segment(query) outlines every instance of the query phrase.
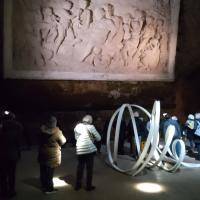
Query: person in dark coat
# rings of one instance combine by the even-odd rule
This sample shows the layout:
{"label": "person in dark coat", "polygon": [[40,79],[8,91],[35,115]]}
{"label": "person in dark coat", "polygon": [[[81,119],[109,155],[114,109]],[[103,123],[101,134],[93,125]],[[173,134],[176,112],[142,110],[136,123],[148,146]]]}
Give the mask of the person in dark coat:
{"label": "person in dark coat", "polygon": [[[173,135],[172,143],[170,145],[170,149],[172,149],[172,145],[174,140],[177,139],[181,139],[182,135],[182,133],[181,129],[180,124],[177,117],[176,116],[172,116],[172,117],[165,121],[164,125],[163,126],[164,134],[166,134],[168,126],[172,125],[173,127],[174,125],[175,130],[174,137]],[[175,146],[177,154],[179,157],[181,150],[181,148],[180,143],[177,143],[176,148]]]}
{"label": "person in dark coat", "polygon": [[186,134],[188,141],[189,139],[189,143],[190,147],[189,145],[188,155],[190,156],[194,156],[194,145],[195,147],[194,140],[195,124],[195,119],[194,115],[190,114],[189,113],[187,120],[184,125],[184,134]]}
{"label": "person in dark coat", "polygon": [[196,160],[200,160],[200,137],[198,131],[199,133],[200,119],[200,113],[196,113],[195,116],[195,126],[194,124],[195,128],[194,128],[195,130],[194,135],[194,139],[195,145],[197,149],[197,155],[195,157]]}
{"label": "person in dark coat", "polygon": [[[99,116],[96,120],[95,126],[97,130],[101,135],[103,131],[102,128],[102,120]],[[97,149],[97,153],[100,154],[101,153],[101,149],[102,141],[101,140],[99,141],[94,141],[94,143]],[[102,139],[102,134],[101,137]]]}
{"label": "person in dark coat", "polygon": [[15,120],[15,116],[12,112],[7,112],[3,118],[0,133],[0,158],[1,162],[0,167],[0,196],[3,197],[12,197],[16,195],[15,186],[16,169],[17,163],[20,158],[20,145],[21,135],[23,128],[21,124]]}
{"label": "person in dark coat", "polygon": [[57,120],[54,116],[50,116],[44,125],[41,126],[40,136],[39,141],[39,149],[38,160],[40,164],[40,179],[43,190],[46,194],[54,193],[56,190],[54,189],[53,182],[53,176],[55,168],[59,166],[61,163],[61,146],[66,142],[66,138],[64,136],[62,132],[57,126]]}
{"label": "person in dark coat", "polygon": [[161,135],[162,138],[166,137],[165,136],[165,131],[167,130],[164,129],[164,125],[166,121],[170,119],[170,115],[167,113],[163,113],[161,118],[160,121],[159,131]]}
{"label": "person in dark coat", "polygon": [[[128,125],[128,140],[130,144],[130,152],[133,157],[137,158],[138,156],[137,148],[136,148],[134,132],[132,121],[130,118]],[[145,126],[145,125],[139,115],[139,112],[135,111],[137,112],[134,112],[135,121],[138,134],[140,140],[142,139],[140,138],[144,138],[146,137]]]}
{"label": "person in dark coat", "polygon": [[[122,119],[121,121],[119,134],[118,149],[118,154],[123,155],[125,154],[124,143],[125,143],[127,128],[126,121]],[[116,125],[115,126],[116,128]]]}

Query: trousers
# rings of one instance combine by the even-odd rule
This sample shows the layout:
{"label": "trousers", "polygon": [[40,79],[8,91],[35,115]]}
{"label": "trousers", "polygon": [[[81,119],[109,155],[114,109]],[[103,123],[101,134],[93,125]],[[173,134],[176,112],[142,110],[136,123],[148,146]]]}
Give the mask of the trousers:
{"label": "trousers", "polygon": [[86,165],[86,187],[88,187],[88,188],[92,186],[93,170],[94,161],[94,157],[95,153],[89,153],[91,154],[78,155],[78,162],[76,176],[76,186],[79,187],[81,186],[83,177],[84,169]]}
{"label": "trousers", "polygon": [[40,164],[40,178],[41,184],[44,190],[47,191],[52,191],[54,189],[53,184],[53,180],[54,168],[52,168],[43,164]]}

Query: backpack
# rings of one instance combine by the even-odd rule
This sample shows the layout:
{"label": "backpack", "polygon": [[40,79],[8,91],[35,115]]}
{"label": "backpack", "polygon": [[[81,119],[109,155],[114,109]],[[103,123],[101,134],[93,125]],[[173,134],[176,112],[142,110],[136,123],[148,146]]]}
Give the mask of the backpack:
{"label": "backpack", "polygon": [[197,127],[194,133],[195,135],[200,137],[200,122],[198,120],[197,123]]}

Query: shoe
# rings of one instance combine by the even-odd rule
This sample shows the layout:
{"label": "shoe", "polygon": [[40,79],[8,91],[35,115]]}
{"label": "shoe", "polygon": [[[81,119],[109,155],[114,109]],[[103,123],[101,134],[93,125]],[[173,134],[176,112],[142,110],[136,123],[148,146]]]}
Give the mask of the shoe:
{"label": "shoe", "polygon": [[190,157],[195,157],[195,155],[194,151],[190,150],[188,150],[187,155]]}
{"label": "shoe", "polygon": [[57,192],[59,190],[56,189],[54,189],[50,191],[46,191],[43,193],[48,194],[53,194]]}
{"label": "shoe", "polygon": [[87,192],[88,191],[92,191],[95,190],[96,187],[94,186],[89,186],[91,187],[86,187]]}

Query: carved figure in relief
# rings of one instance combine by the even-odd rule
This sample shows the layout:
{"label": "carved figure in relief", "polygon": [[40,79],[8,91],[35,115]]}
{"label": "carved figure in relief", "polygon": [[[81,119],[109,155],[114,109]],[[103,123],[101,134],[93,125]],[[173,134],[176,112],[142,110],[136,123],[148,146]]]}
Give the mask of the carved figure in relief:
{"label": "carved figure in relief", "polygon": [[[118,64],[119,64],[121,57],[120,50],[122,49],[123,45],[122,46],[122,41],[124,37],[123,20],[124,19],[120,16],[116,16],[114,13],[114,6],[111,4],[105,4],[103,7],[105,11],[106,15],[106,19],[108,19],[112,21],[115,27],[110,30],[112,31],[105,43],[104,48],[103,46],[102,56],[109,60],[111,60],[107,63],[111,65],[113,63],[118,62]],[[110,65],[106,66],[109,67],[109,66]]]}
{"label": "carved figure in relief", "polygon": [[127,14],[125,18],[125,20],[124,27],[127,33],[126,34],[126,39],[124,39],[123,44],[122,55],[124,63],[124,66],[131,66],[133,63],[134,58],[138,50],[139,42],[140,44],[141,33],[144,21],[144,14],[142,11],[138,10],[134,10],[133,14],[135,15],[133,17],[131,14]]}
{"label": "carved figure in relief", "polygon": [[90,28],[90,24],[92,23],[93,19],[92,14],[93,16],[93,13],[91,9],[89,9],[90,5],[90,0],[79,0],[79,10],[77,11],[76,18],[75,17],[73,21],[73,25],[75,32],[75,34],[76,38],[80,38],[82,34]]}
{"label": "carved figure in relief", "polygon": [[59,19],[59,17],[53,13],[53,8],[47,7],[48,8],[43,8],[41,9],[42,17],[43,18],[40,30],[41,41],[41,45],[44,46],[45,46],[46,43],[50,43],[56,41],[58,37],[57,28],[57,22]]}
{"label": "carved figure in relief", "polygon": [[88,56],[85,60],[85,62],[86,62],[93,66],[94,67],[98,67],[93,69],[95,71],[101,72],[105,72],[105,71],[107,67],[109,63],[110,65],[110,59],[107,57],[103,57],[102,52],[102,48],[94,47],[91,54],[89,55]]}
{"label": "carved figure in relief", "polygon": [[32,63],[33,65],[40,66],[45,66],[49,60],[53,57],[54,53],[53,50],[53,46],[49,47],[45,46],[49,39],[49,37],[56,37],[56,36],[53,31],[49,31],[49,23],[52,22],[51,26],[55,26],[53,25],[54,23],[53,18],[51,18],[51,16],[52,12],[50,8],[44,8],[46,9],[41,9],[41,12],[29,11],[27,12],[35,12],[33,13],[35,14],[31,13],[31,15],[25,15],[28,16],[32,16],[34,17],[30,17],[26,20],[29,20],[25,27],[26,35],[25,39],[26,43],[24,44],[25,48],[24,48],[27,55],[27,60],[29,59]]}
{"label": "carved figure in relief", "polygon": [[149,39],[155,37],[156,29],[155,22],[155,18],[152,16],[148,16],[147,14],[146,19],[146,24],[143,31],[142,36],[142,41],[141,48],[147,44]]}
{"label": "carved figure in relief", "polygon": [[84,41],[88,36],[90,30],[90,26],[93,21],[93,12],[90,8],[90,5],[91,1],[89,0],[80,0],[78,1],[79,5],[79,9],[76,11],[75,16],[75,17],[72,22],[73,23],[73,27],[75,35],[75,39],[72,44],[72,47],[79,49],[82,47]]}
{"label": "carved figure in relief", "polygon": [[56,53],[56,49],[55,45],[57,42],[59,38],[58,30],[58,26],[57,24],[59,20],[59,16],[56,15],[52,7],[43,7],[42,9],[41,7],[42,21],[43,22],[38,23],[39,25],[39,29],[41,50],[41,54],[44,64],[42,65],[45,65],[54,57]]}
{"label": "carved figure in relief", "polygon": [[105,4],[103,7],[105,11],[106,15],[105,17],[108,19],[112,20],[115,27],[116,31],[113,37],[109,39],[114,40],[118,42],[121,42],[123,38],[124,34],[123,26],[122,26],[123,24],[123,20],[121,16],[116,16],[114,13],[114,5],[108,3],[109,4]]}
{"label": "carved figure in relief", "polygon": [[126,13],[123,17],[123,22],[124,36],[123,40],[125,41],[131,38],[131,29],[130,25],[132,17],[133,16],[129,13]]}
{"label": "carved figure in relief", "polygon": [[156,32],[158,40],[159,38],[160,46],[160,54],[159,65],[163,70],[164,71],[168,70],[166,69],[167,65],[167,61],[168,45],[168,35],[166,22],[162,19],[157,19],[157,27]]}
{"label": "carved figure in relief", "polygon": [[128,64],[128,58],[129,56],[128,51],[129,53],[128,47],[128,45],[129,47],[128,42],[131,38],[132,37],[131,33],[132,29],[131,31],[131,24],[130,26],[131,22],[132,16],[130,13],[128,13],[124,15],[123,19],[123,23],[124,37],[122,42],[123,46],[122,50],[121,51],[123,62],[123,66],[127,66]]}
{"label": "carved figure in relief", "polygon": [[89,40],[84,42],[86,43],[86,44],[83,55],[81,57],[81,61],[84,62],[89,55],[92,54],[94,47],[101,48],[102,48],[108,39],[108,38],[112,38],[115,32],[115,28],[113,23],[112,20],[108,19],[105,18],[105,10],[102,8],[96,8],[94,12],[95,18],[94,22],[90,28],[91,29],[87,32],[91,34],[89,35],[88,36]]}
{"label": "carved figure in relief", "polygon": [[151,39],[154,38],[155,38],[156,33],[155,18],[151,16],[146,16],[146,23],[144,28],[141,33],[141,40],[140,42],[135,56],[136,58],[137,65],[139,68],[144,67],[143,63],[142,63],[141,59],[145,57],[143,56],[147,54],[143,54],[144,50],[149,44],[148,44]]}
{"label": "carved figure in relief", "polygon": [[151,38],[149,42],[142,52],[140,56],[141,63],[143,64],[143,68],[147,71],[151,71],[155,70],[155,69],[158,65],[160,57],[160,44],[158,39],[156,38]]}
{"label": "carved figure in relief", "polygon": [[57,23],[57,30],[58,38],[59,39],[55,40],[55,53],[57,54],[60,48],[63,43],[67,38],[67,37],[73,40],[76,38],[75,33],[73,27],[72,21],[74,17],[72,11],[73,3],[70,1],[65,1],[63,6],[65,7],[56,9],[55,8],[55,12],[58,17],[59,17],[59,21]]}
{"label": "carved figure in relief", "polygon": [[80,8],[78,18],[79,22],[78,26],[79,24],[79,28],[84,29],[88,29],[92,21],[92,11],[89,9],[88,9],[90,5],[90,0],[79,0],[79,4]]}

